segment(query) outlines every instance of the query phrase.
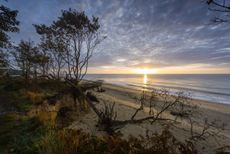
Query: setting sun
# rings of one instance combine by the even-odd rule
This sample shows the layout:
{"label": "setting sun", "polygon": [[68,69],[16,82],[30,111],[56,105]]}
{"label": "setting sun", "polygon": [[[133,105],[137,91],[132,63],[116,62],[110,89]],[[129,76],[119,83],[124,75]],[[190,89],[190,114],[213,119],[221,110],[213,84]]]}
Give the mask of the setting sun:
{"label": "setting sun", "polygon": [[185,0],[64,0],[0,0],[0,153],[45,153],[49,154],[62,153],[70,154],[75,153],[156,153],[194,154],[225,153],[230,154],[230,38],[230,0]]}
{"label": "setting sun", "polygon": [[157,73],[157,69],[141,68],[138,69],[137,70],[136,68],[135,73],[140,74],[152,74]]}

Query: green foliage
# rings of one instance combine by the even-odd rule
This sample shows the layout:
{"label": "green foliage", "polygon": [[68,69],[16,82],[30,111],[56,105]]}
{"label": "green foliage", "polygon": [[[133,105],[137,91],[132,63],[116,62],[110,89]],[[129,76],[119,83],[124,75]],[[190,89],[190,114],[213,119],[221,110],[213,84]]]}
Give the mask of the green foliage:
{"label": "green foliage", "polygon": [[[42,50],[43,50],[45,54],[49,55],[49,59],[48,72],[54,77],[59,79],[61,74],[65,74],[68,78],[75,79],[80,82],[87,72],[88,62],[92,55],[94,48],[105,38],[99,38],[99,33],[98,31],[100,27],[99,23],[98,18],[94,17],[93,16],[91,20],[84,12],[78,12],[75,10],[70,9],[68,10],[64,10],[59,18],[55,21],[49,26],[43,24],[39,25],[34,25],[37,32],[41,37],[41,41],[40,46]],[[63,70],[64,67],[68,68],[63,71]]]}
{"label": "green foliage", "polygon": [[14,154],[15,153],[37,153],[38,149],[37,147],[37,143],[44,134],[46,133],[47,129],[47,128],[40,123],[37,119],[33,118],[33,119],[24,120],[17,128],[17,132],[14,137],[15,138],[11,141],[11,145],[10,146]]}
{"label": "green foliage", "polygon": [[16,19],[18,12],[17,10],[12,10],[2,5],[0,7],[0,24],[1,22],[0,27],[0,48],[4,47],[8,42],[8,38],[9,39],[7,34],[5,33],[8,32],[15,32],[19,31],[18,27],[17,26],[19,25],[19,21],[16,20]]}
{"label": "green foliage", "polygon": [[12,10],[2,5],[0,5],[0,67],[7,67],[8,65],[7,55],[6,52],[3,51],[3,48],[5,48],[10,45],[9,39],[9,35],[8,37],[7,32],[15,32],[19,31],[18,27],[19,23],[16,19],[18,11],[16,10]]}
{"label": "green foliage", "polygon": [[7,143],[8,145],[11,139],[12,141],[12,139],[14,135],[15,129],[14,129],[16,124],[18,123],[16,123],[18,120],[18,116],[17,114],[13,114],[9,113],[9,114],[0,115],[0,153],[4,153],[2,152],[6,149]]}
{"label": "green foliage", "polygon": [[[3,67],[7,67],[8,66],[8,62],[6,56],[6,54],[0,51],[0,68]],[[1,71],[0,74],[1,75],[2,75]]]}
{"label": "green foliage", "polygon": [[30,108],[35,104],[41,103],[47,96],[51,96],[66,88],[66,87],[65,83],[52,80],[45,80],[41,79],[36,82],[31,82],[31,83],[27,85],[26,86],[24,82],[25,81],[20,78],[12,78],[8,77],[10,78],[0,78],[0,112],[5,111],[3,112],[10,111],[15,111],[24,112],[29,111]]}
{"label": "green foliage", "polygon": [[166,129],[160,134],[152,134],[151,136],[141,137],[140,138],[130,137],[127,140],[122,138],[121,136],[113,135],[115,136],[107,135],[109,136],[99,137],[90,135],[79,130],[71,130],[65,129],[67,130],[55,131],[50,131],[47,135],[43,137],[39,143],[39,153],[60,154],[73,154],[77,153],[84,154],[92,153],[99,154],[117,154],[115,153],[124,154],[186,154],[196,154],[197,152],[193,147],[193,145],[185,144],[180,142]]}
{"label": "green foliage", "polygon": [[[60,129],[60,130],[42,125],[37,119],[24,119],[16,126],[11,125],[4,128],[4,130],[8,130],[8,135],[5,131],[6,136],[0,136],[2,143],[12,143],[7,146],[2,147],[7,148],[13,153],[24,153],[57,154],[87,154],[91,153],[98,154],[114,154],[118,153],[123,154],[197,154],[197,151],[192,143],[183,143],[177,140],[170,132],[167,128],[163,130],[161,134],[151,133],[147,133],[146,136],[141,136],[137,138],[132,136],[127,139],[122,138],[122,136],[116,134],[112,135],[98,136],[94,136],[84,132],[82,130]],[[9,116],[4,118],[6,122],[9,119],[15,119],[15,116]]]}
{"label": "green foliage", "polygon": [[55,24],[58,28],[62,28],[64,29],[59,29],[68,33],[66,34],[72,35],[72,34],[80,36],[81,34],[84,38],[84,35],[86,35],[90,33],[95,33],[100,27],[99,23],[98,22],[98,18],[94,17],[93,17],[92,21],[86,16],[84,12],[78,12],[74,10],[70,9],[68,10],[64,10],[61,17],[59,17],[59,20],[55,22]]}
{"label": "green foliage", "polygon": [[0,116],[0,153],[7,153],[11,152],[16,153],[27,153],[36,151],[36,147],[35,144],[34,144],[39,137],[45,130],[44,126],[43,126],[35,119],[29,119],[24,116],[21,115],[16,113],[9,113]]}
{"label": "green foliage", "polygon": [[[172,154],[176,153],[183,154],[181,153],[195,154],[196,151],[192,143],[187,142],[183,143],[179,142],[169,131],[168,129],[164,130],[161,134],[147,134],[146,136],[137,138],[131,136],[127,139],[123,139],[122,136],[114,134],[101,137],[91,135],[79,130],[61,129],[60,130],[47,128],[36,119],[26,119],[26,116],[18,115],[17,114],[8,116],[0,117],[0,148],[4,150],[0,151],[5,153],[5,149],[9,150],[13,153],[45,153],[52,154],[90,153],[106,154],[123,153],[133,154],[134,153],[142,153],[146,154],[151,153],[165,153]],[[31,83],[30,87],[24,87],[23,80],[16,78],[0,79],[0,97],[6,104],[10,104],[10,107],[14,106],[17,110],[25,112],[33,102],[24,95],[29,92],[34,96],[41,93],[46,93],[46,94],[58,92],[56,86],[60,87],[59,90],[67,88],[64,83],[60,82],[45,80],[37,80],[36,84]],[[71,108],[62,107],[58,113],[59,123],[61,119],[62,124],[68,123],[68,119],[71,113]],[[116,119],[116,113],[113,112],[114,105],[105,107],[103,116],[105,120]],[[109,123],[111,121],[105,121]]]}
{"label": "green foliage", "polygon": [[32,69],[37,63],[37,58],[34,57],[36,57],[38,52],[38,48],[34,46],[32,41],[24,41],[22,40],[17,47],[16,47],[14,52],[11,53],[14,55],[14,56],[19,68],[22,70],[23,76],[24,76],[27,81],[32,73]]}
{"label": "green foliage", "polygon": [[57,131],[51,131],[45,136],[41,140],[39,144],[39,153],[60,154],[66,153],[67,154],[81,153],[82,154],[86,153],[105,154],[113,154],[117,153],[124,154],[160,154],[196,154],[197,152],[192,145],[188,144],[184,144],[180,142],[166,129],[160,134],[152,134],[151,136],[141,137],[140,138],[130,137],[127,140],[122,138],[121,136],[111,136],[111,135],[100,137],[90,135],[79,130],[77,131],[73,130],[69,130],[65,130]]}
{"label": "green foliage", "polygon": [[24,85],[24,84],[21,80],[9,78],[0,78],[0,101],[0,106],[1,110],[5,111],[18,111],[23,112],[30,108],[31,104],[28,99],[25,98],[24,95],[23,89],[25,88]]}

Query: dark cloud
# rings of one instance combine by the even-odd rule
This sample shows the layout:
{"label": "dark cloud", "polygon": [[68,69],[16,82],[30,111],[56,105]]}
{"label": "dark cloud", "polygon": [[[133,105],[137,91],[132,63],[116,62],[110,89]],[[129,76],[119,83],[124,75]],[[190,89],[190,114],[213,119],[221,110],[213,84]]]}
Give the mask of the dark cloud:
{"label": "dark cloud", "polygon": [[49,24],[59,16],[61,10],[71,8],[85,12],[91,16],[99,16],[102,27],[101,31],[109,37],[97,48],[97,53],[94,57],[91,63],[95,66],[110,66],[112,65],[130,67],[136,67],[146,65],[157,67],[174,66],[181,66],[191,64],[206,64],[216,66],[230,67],[229,60],[230,62],[230,37],[229,24],[224,24],[218,25],[210,24],[210,19],[214,16],[213,12],[209,12],[204,1],[198,0],[135,0],[49,0],[30,1],[26,0],[8,0],[8,2],[3,2],[3,4],[13,9],[19,10],[19,19],[21,22],[20,33],[11,35],[13,41],[17,42],[21,39],[29,39],[38,41],[39,39],[32,25],[40,23]]}

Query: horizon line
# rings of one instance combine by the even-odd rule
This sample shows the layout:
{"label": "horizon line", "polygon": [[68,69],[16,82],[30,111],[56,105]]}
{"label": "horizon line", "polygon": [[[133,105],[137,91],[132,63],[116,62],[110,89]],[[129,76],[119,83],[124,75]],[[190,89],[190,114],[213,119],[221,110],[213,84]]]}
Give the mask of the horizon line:
{"label": "horizon line", "polygon": [[[150,74],[145,74],[148,75],[230,75],[230,73],[148,73]],[[85,75],[146,75],[143,73],[144,74],[138,73],[88,73]]]}

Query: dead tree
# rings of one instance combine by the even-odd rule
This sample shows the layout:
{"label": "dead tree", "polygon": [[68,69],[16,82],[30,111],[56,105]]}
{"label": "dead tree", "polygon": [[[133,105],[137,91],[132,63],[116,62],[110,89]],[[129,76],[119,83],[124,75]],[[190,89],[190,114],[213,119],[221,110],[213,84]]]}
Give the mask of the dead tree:
{"label": "dead tree", "polygon": [[[220,133],[221,132],[224,130],[225,126],[225,124],[220,122],[221,121],[215,120],[210,122],[207,118],[205,118],[203,123],[200,126],[199,123],[194,120],[191,119],[193,118],[189,118],[190,126],[190,135],[191,135],[189,139],[191,141],[207,140],[210,137],[214,137],[215,141],[216,139]],[[201,127],[201,131],[194,131],[194,127],[195,123],[198,127]]]}
{"label": "dead tree", "polygon": [[[167,112],[169,112],[176,106],[187,101],[187,97],[184,97],[183,93],[179,93],[175,96],[170,95],[168,90],[163,90],[157,91],[155,90],[148,96],[147,92],[142,92],[142,94],[139,99],[138,97],[136,102],[140,103],[140,107],[136,109],[129,119],[125,120],[120,120],[112,119],[108,116],[104,117],[100,111],[99,112],[98,118],[105,122],[109,120],[103,120],[105,117],[106,119],[110,118],[109,123],[101,123],[99,124],[104,125],[105,128],[110,127],[110,130],[116,130],[123,127],[128,124],[136,124],[146,122],[150,122],[150,124],[152,124],[157,121],[166,121],[175,122],[176,118],[165,118],[163,115]],[[137,118],[138,113],[143,110],[145,105],[147,105],[147,107],[149,102],[149,114],[149,115],[145,117],[141,118]],[[162,100],[159,100],[155,97],[157,97]],[[109,110],[109,111],[114,112],[114,111]]]}
{"label": "dead tree", "polygon": [[[113,125],[113,121],[115,121],[117,117],[117,113],[114,108],[115,106],[115,101],[112,105],[110,104],[106,104],[104,101],[104,107],[101,111],[100,109],[100,113],[99,117],[100,117],[98,120],[98,127],[104,127],[102,128],[101,129],[109,133],[110,134],[112,134],[114,131]],[[107,125],[104,125],[105,124]]]}
{"label": "dead tree", "polygon": [[[149,114],[149,116],[139,119],[134,119],[137,114],[135,114],[141,110],[139,109],[137,109],[135,113],[132,117],[131,120],[127,120],[126,122],[131,123],[141,123],[145,121],[149,121],[151,124],[155,122],[156,121],[160,121],[164,120],[169,121],[174,121],[174,119],[166,118],[165,119],[162,115],[166,112],[171,110],[172,108],[180,103],[184,102],[186,99],[183,95],[183,93],[178,93],[177,96],[172,96],[170,95],[168,90],[162,89],[164,90],[159,90],[157,93],[156,91],[152,92],[150,98],[147,99],[150,107],[149,110],[151,114]],[[162,99],[160,105],[157,105],[157,103],[155,99],[152,99],[157,95]],[[155,111],[151,110],[154,108],[152,107],[155,107]],[[142,95],[147,95],[143,93]],[[147,96],[143,96],[141,97],[145,97]]]}
{"label": "dead tree", "polygon": [[139,111],[143,110],[145,101],[146,101],[146,94],[145,93],[147,92],[143,91],[141,96],[139,100],[137,97],[137,104],[139,102],[140,103],[140,107],[137,109],[136,110],[132,116],[131,115],[131,120],[134,120],[135,117]]}
{"label": "dead tree", "polygon": [[212,18],[212,22],[217,23],[227,23],[225,22],[229,23],[230,21],[230,4],[229,0],[208,0],[206,1],[209,6],[208,10],[209,9],[210,11],[217,12],[215,13],[220,15],[218,16],[216,16],[213,20]]}

